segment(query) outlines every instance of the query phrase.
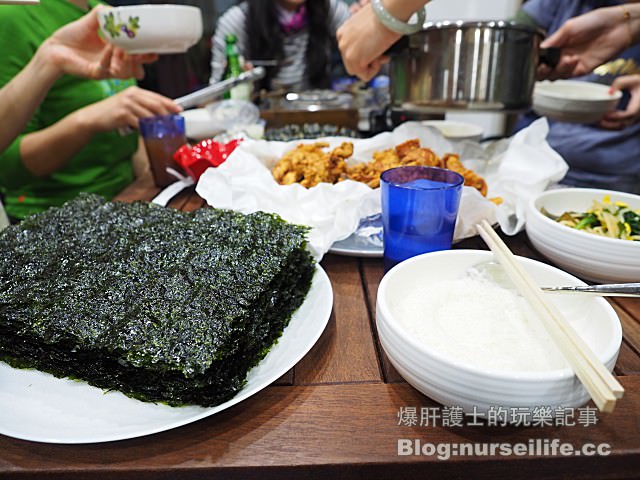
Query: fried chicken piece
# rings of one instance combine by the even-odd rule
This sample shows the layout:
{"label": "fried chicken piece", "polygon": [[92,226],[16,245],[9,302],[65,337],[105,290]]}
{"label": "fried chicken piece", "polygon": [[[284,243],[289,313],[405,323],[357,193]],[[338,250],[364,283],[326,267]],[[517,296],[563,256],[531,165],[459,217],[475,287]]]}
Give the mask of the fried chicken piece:
{"label": "fried chicken piece", "polygon": [[459,156],[455,154],[446,154],[443,158],[444,167],[463,176],[465,181],[464,184],[475,188],[485,197],[487,193],[487,185],[485,180],[472,170],[465,168],[459,159]]}
{"label": "fried chicken piece", "polygon": [[402,143],[394,148],[374,152],[372,161],[365,164],[360,164],[347,168],[347,177],[353,180],[365,183],[372,188],[378,188],[380,183],[379,176],[386,170],[401,166],[441,166],[441,161],[437,155],[430,149],[420,147],[420,143],[418,139],[413,139]]}
{"label": "fried chicken piece", "polygon": [[411,139],[399,144],[395,147],[395,151],[398,157],[401,158],[407,155],[410,151],[418,149],[421,147],[419,139]]}
{"label": "fried chicken piece", "polygon": [[331,180],[331,183],[335,183],[339,181],[341,177],[347,168],[346,160],[353,155],[353,143],[349,142],[343,142],[341,145],[333,149],[329,155],[328,170],[328,175]]}
{"label": "fried chicken piece", "polygon": [[389,149],[374,152],[372,160],[367,163],[361,163],[349,166],[345,161],[353,155],[353,143],[345,142],[328,153],[323,150],[330,145],[326,142],[318,142],[311,144],[301,144],[284,155],[272,170],[273,177],[281,184],[299,183],[308,188],[322,182],[335,183],[345,179],[349,179],[367,184],[370,188],[378,188],[380,184],[380,175],[386,170],[400,166],[432,166],[451,170],[463,175],[466,185],[476,188],[484,197],[487,193],[487,186],[485,180],[473,171],[464,167],[457,154],[447,154],[441,159],[430,149],[421,147],[419,139],[411,139]]}
{"label": "fried chicken piece", "polygon": [[350,157],[353,152],[353,144],[345,142],[330,153],[326,153],[323,149],[330,145],[326,142],[318,142],[311,144],[300,144],[294,149],[286,153],[277,163],[272,170],[272,175],[277,182],[284,185],[298,182],[303,186],[309,188],[322,182],[335,183],[339,180],[346,168],[345,159]]}
{"label": "fried chicken piece", "polygon": [[367,184],[371,188],[377,188],[380,184],[380,177],[381,171],[374,167],[370,161],[369,163],[360,163],[348,167],[343,179],[351,179],[351,180]]}
{"label": "fried chicken piece", "polygon": [[400,160],[397,154],[394,149],[390,149],[382,151],[375,151],[373,155],[373,159],[370,163],[371,169],[377,171],[379,174],[388,169],[393,168],[400,165]]}
{"label": "fried chicken piece", "polygon": [[402,165],[413,166],[411,165],[426,166],[441,167],[441,160],[432,150],[425,148],[417,148],[408,151],[405,155],[400,158]]}

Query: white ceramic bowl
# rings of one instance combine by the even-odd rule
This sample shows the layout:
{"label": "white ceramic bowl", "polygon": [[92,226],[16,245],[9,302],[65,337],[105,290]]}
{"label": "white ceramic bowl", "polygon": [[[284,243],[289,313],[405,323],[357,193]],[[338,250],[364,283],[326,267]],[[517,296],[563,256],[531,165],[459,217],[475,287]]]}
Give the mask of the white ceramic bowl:
{"label": "white ceramic bowl", "polygon": [[423,125],[436,128],[445,137],[451,140],[468,140],[477,141],[481,140],[484,132],[484,129],[480,126],[469,123],[463,122],[444,120],[429,120],[420,122]]}
{"label": "white ceramic bowl", "polygon": [[582,278],[597,282],[640,282],[640,242],[609,238],[574,229],[560,224],[540,213],[542,207],[552,214],[559,215],[566,211],[585,211],[591,207],[594,200],[602,201],[605,195],[609,195],[612,202],[619,201],[626,202],[632,209],[640,209],[640,196],[608,190],[579,188],[565,188],[543,192],[529,201],[526,218],[526,233],[536,249],[556,265]]}
{"label": "white ceramic bowl", "polygon": [[572,80],[538,81],[534,88],[532,103],[534,111],[541,115],[560,121],[575,123],[596,123],[608,112],[614,109],[622,95],[620,91],[610,92],[610,86],[595,83]]}
{"label": "white ceramic bowl", "polygon": [[201,11],[197,7],[185,5],[155,4],[146,4],[103,8],[99,13],[100,28],[103,38],[108,42],[119,47],[132,54],[153,53],[163,54],[168,53],[182,53],[195,44],[201,38],[203,28]]}
{"label": "white ceramic bowl", "polygon": [[[470,267],[493,259],[492,252],[476,250],[449,250],[420,255],[397,265],[385,275],[378,288],[376,320],[380,341],[390,361],[407,382],[426,395],[443,404],[459,406],[466,412],[486,412],[493,407],[515,408],[520,407],[531,408],[544,406],[557,407],[578,407],[590,400],[587,392],[569,368],[531,372],[491,369],[478,366],[484,362],[472,363],[455,358],[420,341],[399,321],[400,305],[414,292],[422,292],[441,282],[463,278]],[[622,331],[618,317],[608,302],[601,298],[572,295],[551,295],[550,299],[609,370],[614,368],[622,338]],[[540,285],[584,285],[579,279],[557,268],[529,259],[518,257],[524,267]],[[460,301],[472,301],[466,292],[459,292]],[[489,349],[482,355],[493,355]]]}

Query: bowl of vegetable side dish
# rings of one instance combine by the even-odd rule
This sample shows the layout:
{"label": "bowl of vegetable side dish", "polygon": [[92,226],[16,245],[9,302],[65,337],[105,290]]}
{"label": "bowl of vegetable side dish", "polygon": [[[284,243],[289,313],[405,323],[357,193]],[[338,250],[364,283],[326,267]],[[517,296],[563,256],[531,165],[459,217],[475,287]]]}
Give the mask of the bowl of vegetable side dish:
{"label": "bowl of vegetable side dish", "polygon": [[[471,267],[493,259],[492,252],[476,250],[449,250],[424,254],[400,263],[385,275],[379,286],[377,298],[376,323],[381,344],[392,364],[405,379],[419,391],[442,404],[461,408],[465,413],[490,411],[505,416],[505,423],[509,421],[509,412],[516,408],[543,408],[552,414],[560,408],[579,407],[589,400],[588,394],[526,300],[515,291],[485,279],[470,274]],[[567,295],[546,294],[597,357],[611,370],[617,358],[622,338],[620,320],[610,304],[602,298]],[[557,268],[530,259],[516,257],[539,285],[585,285],[579,279]]]}
{"label": "bowl of vegetable side dish", "polygon": [[526,228],[527,235],[537,250],[560,267],[584,279],[597,282],[640,282],[640,196],[627,193],[598,189],[574,188],[565,188],[543,192],[529,202],[527,209]]}

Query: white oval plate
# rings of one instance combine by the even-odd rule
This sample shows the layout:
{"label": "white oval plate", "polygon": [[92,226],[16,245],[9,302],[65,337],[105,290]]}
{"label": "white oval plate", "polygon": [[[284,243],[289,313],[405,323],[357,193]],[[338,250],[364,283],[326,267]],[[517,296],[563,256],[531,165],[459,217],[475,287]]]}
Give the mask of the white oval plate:
{"label": "white oval plate", "polygon": [[60,378],[35,370],[15,369],[0,361],[0,433],[11,437],[40,442],[64,444],[96,443],[133,438],[169,430],[204,418],[226,409],[257,393],[282,376],[307,354],[322,334],[330,317],[333,303],[333,294],[331,284],[324,270],[318,265],[310,290],[302,305],[294,314],[289,324],[265,358],[249,372],[246,385],[234,398],[213,408],[194,406],[176,407],[139,401],[114,391],[105,391],[81,381]]}

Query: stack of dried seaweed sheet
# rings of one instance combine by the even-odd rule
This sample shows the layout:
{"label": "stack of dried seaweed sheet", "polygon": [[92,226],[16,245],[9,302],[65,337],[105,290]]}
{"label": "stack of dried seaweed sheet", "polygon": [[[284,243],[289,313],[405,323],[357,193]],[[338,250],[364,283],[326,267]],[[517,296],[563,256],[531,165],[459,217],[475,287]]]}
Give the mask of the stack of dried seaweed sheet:
{"label": "stack of dried seaweed sheet", "polygon": [[300,306],[310,286],[316,265],[306,248],[306,227],[288,224],[276,216],[263,213],[245,215],[225,210],[207,209],[186,213],[140,202],[134,204],[106,202],[101,197],[85,194],[59,208],[52,208],[0,233],[0,359],[19,367],[33,367],[58,375],[82,379],[101,388],[118,390],[142,400],[166,402],[171,405],[194,404],[213,406],[232,398],[243,386],[248,370],[260,361],[282,332],[294,311]]}

